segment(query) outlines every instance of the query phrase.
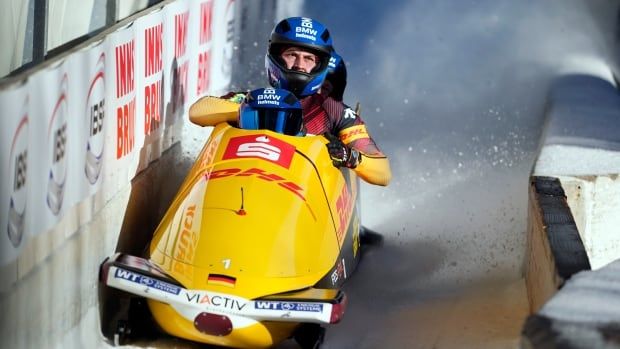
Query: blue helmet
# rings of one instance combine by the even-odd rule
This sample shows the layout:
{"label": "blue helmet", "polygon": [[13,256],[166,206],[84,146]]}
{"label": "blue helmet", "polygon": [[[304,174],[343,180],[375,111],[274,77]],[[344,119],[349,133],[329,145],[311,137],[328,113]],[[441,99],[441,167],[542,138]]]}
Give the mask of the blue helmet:
{"label": "blue helmet", "polygon": [[[268,50],[265,61],[269,82],[273,87],[286,89],[292,92],[298,97],[302,97],[314,94],[318,91],[325,79],[333,49],[330,33],[324,25],[310,18],[298,17],[292,17],[283,20],[276,25],[271,34]],[[318,58],[316,67],[309,73],[287,69],[285,63],[281,57],[281,53],[287,48],[292,46],[299,47],[315,54]]]}
{"label": "blue helmet", "polygon": [[341,56],[334,51],[328,65],[328,73],[326,77],[326,82],[330,85],[331,89],[329,96],[339,101],[342,101],[347,82],[347,75],[346,66]]}
{"label": "blue helmet", "polygon": [[260,88],[249,92],[240,106],[238,123],[240,128],[253,130],[266,129],[287,135],[303,135],[303,117],[301,104],[297,98],[289,91],[281,89],[269,88]]}

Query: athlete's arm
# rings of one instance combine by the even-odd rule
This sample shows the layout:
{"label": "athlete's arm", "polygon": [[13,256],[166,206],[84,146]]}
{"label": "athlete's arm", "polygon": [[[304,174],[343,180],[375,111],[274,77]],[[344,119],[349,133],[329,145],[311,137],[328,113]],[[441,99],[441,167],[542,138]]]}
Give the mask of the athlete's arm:
{"label": "athlete's arm", "polygon": [[387,186],[391,179],[391,170],[389,161],[386,155],[382,153],[376,145],[374,141],[367,132],[365,124],[362,123],[346,128],[340,131],[339,136],[344,144],[356,150],[360,153],[358,163],[354,170],[358,176],[367,182],[376,185]]}
{"label": "athlete's arm", "polygon": [[245,95],[241,93],[233,93],[221,97],[209,96],[203,97],[191,105],[189,112],[189,118],[191,122],[200,126],[214,126],[223,122],[233,123],[237,121],[239,105]]}

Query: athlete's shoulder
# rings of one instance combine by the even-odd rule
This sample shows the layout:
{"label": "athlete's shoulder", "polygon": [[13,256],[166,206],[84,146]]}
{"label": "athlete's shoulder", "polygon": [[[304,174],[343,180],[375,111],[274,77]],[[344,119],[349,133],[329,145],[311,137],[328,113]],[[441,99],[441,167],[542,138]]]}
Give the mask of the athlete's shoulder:
{"label": "athlete's shoulder", "polygon": [[329,115],[333,117],[341,118],[350,117],[351,115],[352,109],[340,100],[335,99],[331,96],[327,96],[323,101],[322,105]]}

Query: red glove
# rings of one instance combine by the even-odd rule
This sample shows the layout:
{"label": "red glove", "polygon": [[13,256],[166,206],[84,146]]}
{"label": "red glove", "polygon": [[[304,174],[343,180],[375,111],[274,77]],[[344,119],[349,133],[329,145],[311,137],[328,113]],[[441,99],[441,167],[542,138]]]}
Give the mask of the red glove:
{"label": "red glove", "polygon": [[334,166],[339,168],[342,167],[346,167],[352,169],[356,167],[361,161],[361,156],[360,152],[354,149],[349,147],[342,142],[338,137],[330,133],[324,133],[324,136],[330,141],[326,145]]}

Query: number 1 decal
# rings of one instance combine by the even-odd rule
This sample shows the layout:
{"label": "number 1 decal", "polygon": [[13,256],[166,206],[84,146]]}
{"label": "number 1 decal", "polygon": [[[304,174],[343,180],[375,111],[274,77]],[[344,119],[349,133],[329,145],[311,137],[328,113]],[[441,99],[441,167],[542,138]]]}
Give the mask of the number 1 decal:
{"label": "number 1 decal", "polygon": [[223,265],[224,263],[224,268],[227,269],[231,268],[230,267],[231,261],[231,259],[226,259],[222,260]]}

